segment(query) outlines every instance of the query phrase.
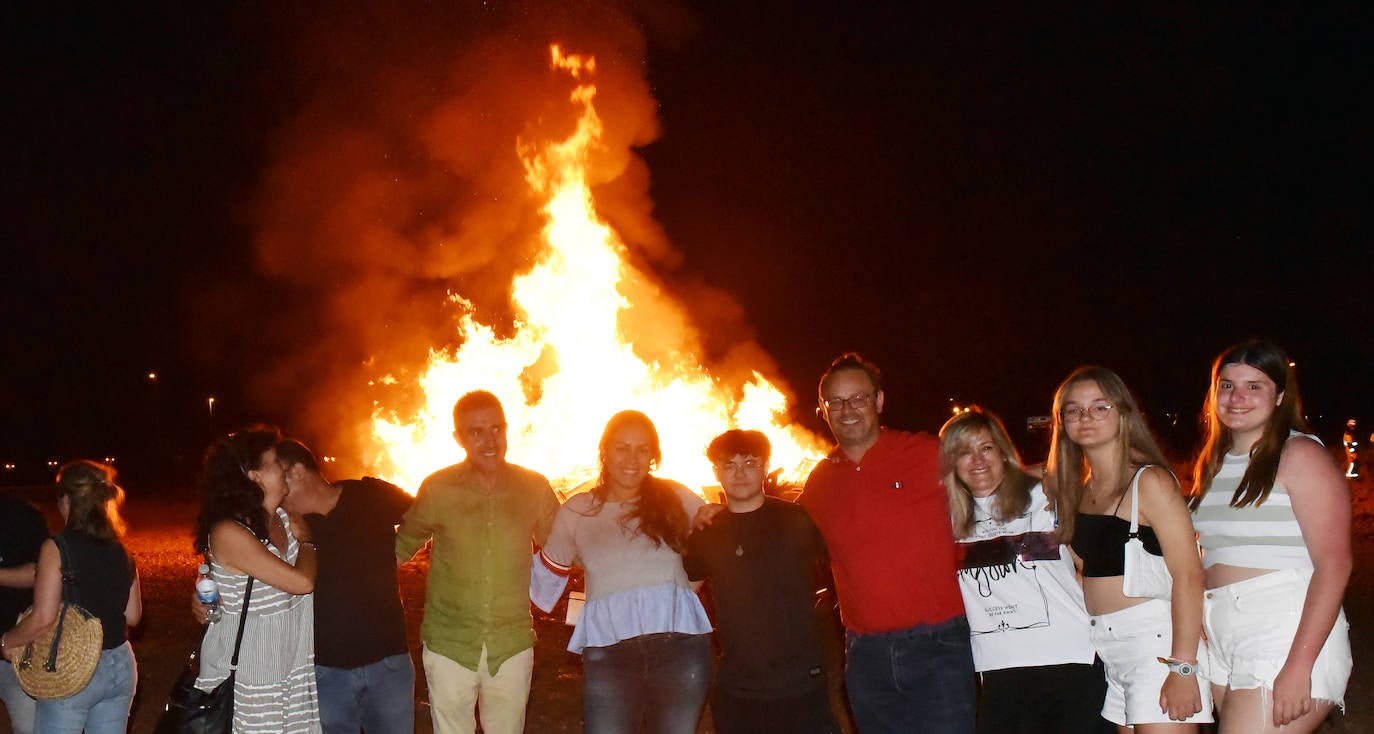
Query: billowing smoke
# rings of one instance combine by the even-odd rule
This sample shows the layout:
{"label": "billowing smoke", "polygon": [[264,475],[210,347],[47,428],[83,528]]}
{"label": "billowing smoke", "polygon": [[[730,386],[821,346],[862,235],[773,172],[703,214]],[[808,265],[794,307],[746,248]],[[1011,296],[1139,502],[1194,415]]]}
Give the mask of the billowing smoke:
{"label": "billowing smoke", "polygon": [[[568,76],[549,69],[549,43],[596,58],[597,110],[604,123],[603,150],[591,175],[597,211],[625,242],[635,263],[661,280],[628,285],[634,307],[622,319],[682,325],[650,332],[672,335],[672,343],[635,343],[644,356],[684,349],[700,353],[702,363],[733,373],[732,364],[772,372],[766,357],[742,337],[744,317],[730,299],[677,272],[678,258],[653,218],[647,167],[635,151],[660,134],[655,104],[646,78],[647,34],[670,43],[691,26],[673,6],[636,7],[556,2],[413,8],[398,3],[298,18],[303,33],[280,76],[285,89],[299,100],[274,141],[255,208],[255,252],[261,270],[293,295],[276,321],[290,334],[288,353],[273,356],[256,386],[257,400],[290,394],[298,409],[287,428],[329,443],[342,456],[361,456],[375,399],[404,413],[415,374],[432,350],[455,347],[457,308],[447,295],[454,292],[474,304],[477,319],[505,333],[512,329],[511,284],[539,255],[542,217],[525,181],[518,145],[563,138],[576,123]],[[653,293],[660,288],[679,296],[690,290],[695,322],[713,324],[704,338],[675,300]],[[386,374],[397,378],[389,387],[376,384]]]}

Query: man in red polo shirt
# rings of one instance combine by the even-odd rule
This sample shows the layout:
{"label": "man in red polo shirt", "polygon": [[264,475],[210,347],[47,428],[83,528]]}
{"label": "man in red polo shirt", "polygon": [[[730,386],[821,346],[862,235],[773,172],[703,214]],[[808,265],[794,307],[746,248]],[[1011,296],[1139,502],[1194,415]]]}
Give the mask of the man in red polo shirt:
{"label": "man in red polo shirt", "polygon": [[829,549],[841,614],[847,633],[846,685],[855,720],[862,734],[929,732],[969,734],[975,730],[975,689],[969,630],[957,581],[957,547],[953,538],[945,492],[940,485],[939,440],[932,435],[888,430],[879,426],[884,397],[878,368],[851,352],[836,359],[820,379],[819,408],[839,445],[810,474],[800,500],[818,526]]}

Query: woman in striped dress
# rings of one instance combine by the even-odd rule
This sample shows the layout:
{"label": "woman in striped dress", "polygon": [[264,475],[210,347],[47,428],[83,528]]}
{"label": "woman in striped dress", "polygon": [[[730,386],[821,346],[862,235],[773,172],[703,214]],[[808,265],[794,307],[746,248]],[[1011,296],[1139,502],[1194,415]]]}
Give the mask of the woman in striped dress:
{"label": "woman in striped dress", "polygon": [[219,439],[207,452],[202,479],[204,502],[198,521],[195,549],[205,555],[220,591],[223,618],[209,627],[202,641],[200,677],[196,687],[208,691],[227,678],[248,578],[254,579],[235,680],[233,731],[237,734],[295,734],[321,732],[313,662],[313,590],[317,555],[306,524],[279,507],[288,492],[274,446],[281,436],[273,429],[253,428]]}
{"label": "woman in striped dress", "polygon": [[1334,706],[1341,706],[1352,665],[1347,623],[1340,604],[1352,570],[1350,495],[1334,457],[1306,430],[1293,366],[1280,348],[1266,341],[1249,341],[1226,350],[1215,360],[1205,411],[1206,439],[1196,464],[1190,503],[1205,554],[1204,624],[1210,646],[1208,670],[1222,734],[1278,731],[1305,734],[1317,728]]}

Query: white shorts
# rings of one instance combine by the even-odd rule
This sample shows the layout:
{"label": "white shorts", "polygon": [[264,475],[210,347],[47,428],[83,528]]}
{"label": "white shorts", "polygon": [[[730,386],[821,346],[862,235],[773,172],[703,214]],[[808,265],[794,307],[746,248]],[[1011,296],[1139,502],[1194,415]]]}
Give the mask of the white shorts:
{"label": "white shorts", "polygon": [[[1152,599],[1137,605],[1108,614],[1090,617],[1090,637],[1106,669],[1107,691],[1102,711],[1102,717],[1118,725],[1132,726],[1137,724],[1174,723],[1160,707],[1161,690],[1170,670],[1157,659],[1172,655],[1171,602]],[[1207,723],[1213,721],[1210,685],[1202,675],[1208,662],[1204,645],[1199,641],[1198,652],[1201,711],[1186,719],[1184,723]]]}
{"label": "white shorts", "polygon": [[[1288,655],[1298,626],[1312,572],[1308,569],[1285,569],[1210,590],[1204,594],[1204,626],[1209,642],[1208,681],[1233,690],[1263,688],[1270,690]],[[1352,654],[1348,632],[1349,626],[1342,609],[1315,662],[1311,677],[1311,694],[1314,699],[1329,701],[1344,709],[1344,695],[1352,668]]]}

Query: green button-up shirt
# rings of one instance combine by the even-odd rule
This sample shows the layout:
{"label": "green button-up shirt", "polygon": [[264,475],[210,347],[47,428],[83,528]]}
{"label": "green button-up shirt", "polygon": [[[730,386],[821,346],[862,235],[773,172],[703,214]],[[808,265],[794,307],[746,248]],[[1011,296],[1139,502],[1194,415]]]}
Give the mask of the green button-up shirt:
{"label": "green button-up shirt", "polygon": [[427,648],[475,671],[485,643],[489,668],[494,673],[506,659],[534,645],[529,598],[530,567],[534,545],[544,544],[560,504],[545,476],[512,464],[504,465],[493,488],[484,487],[468,461],[432,473],[420,486],[415,503],[404,516],[395,540],[398,559],[407,560],[432,539],[431,563],[428,576],[426,608],[420,634]]}

